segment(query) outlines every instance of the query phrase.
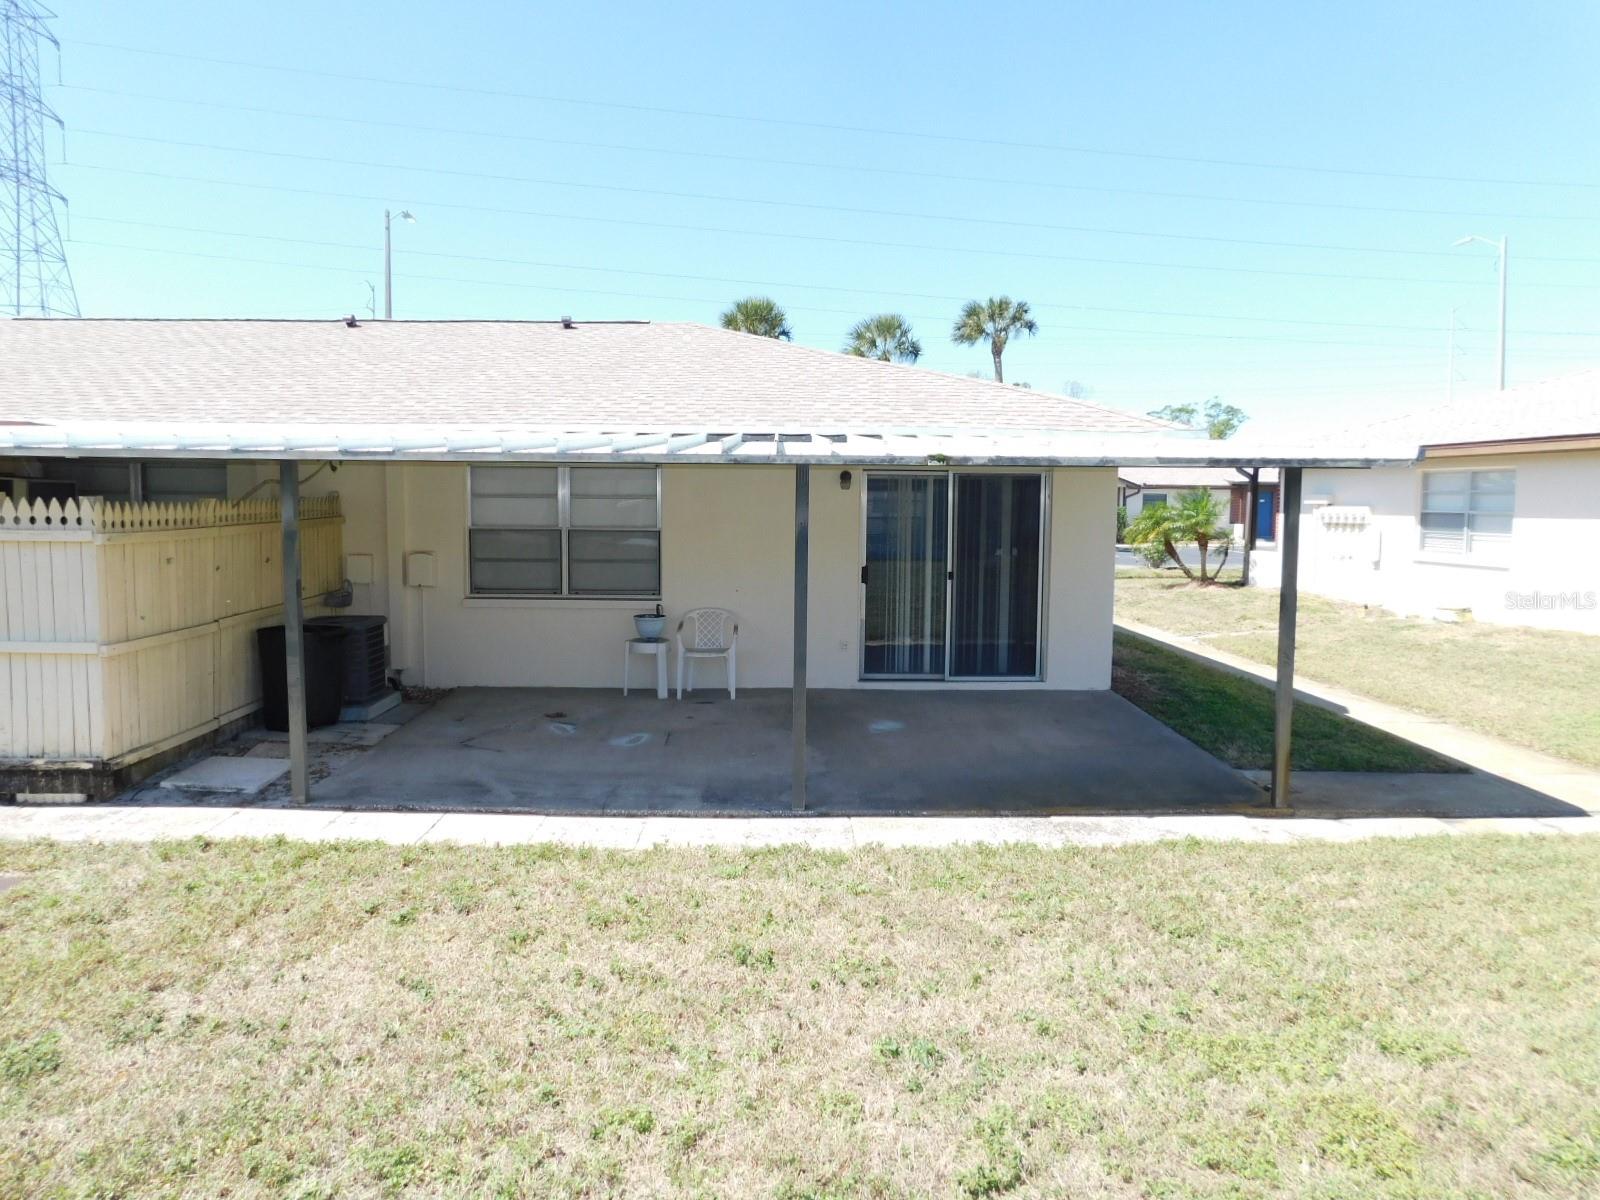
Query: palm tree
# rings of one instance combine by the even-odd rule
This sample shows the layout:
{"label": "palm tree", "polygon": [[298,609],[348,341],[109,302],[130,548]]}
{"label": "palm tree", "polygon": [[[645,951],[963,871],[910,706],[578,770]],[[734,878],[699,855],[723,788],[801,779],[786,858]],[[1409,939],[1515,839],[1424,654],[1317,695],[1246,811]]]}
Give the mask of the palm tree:
{"label": "palm tree", "polygon": [[792,330],[788,325],[786,313],[777,303],[768,297],[752,296],[738,300],[720,315],[722,328],[755,335],[785,340],[792,340]]}
{"label": "palm tree", "polygon": [[1002,357],[1008,341],[1014,334],[1023,333],[1031,336],[1037,333],[1037,324],[1031,317],[1029,305],[1024,301],[1013,301],[1006,295],[983,302],[970,301],[965,305],[952,330],[952,340],[959,345],[974,345],[981,341],[988,342],[993,358],[996,382],[1003,382]]}
{"label": "palm tree", "polygon": [[[1167,557],[1177,563],[1187,578],[1206,585],[1216,581],[1227,559],[1232,542],[1232,533],[1223,522],[1220,504],[1211,493],[1203,489],[1196,489],[1180,496],[1177,504],[1157,504],[1143,509],[1126,528],[1128,544],[1163,548]],[[1200,552],[1199,579],[1182,560],[1177,546],[1195,544]],[[1213,547],[1221,552],[1215,568],[1208,576],[1206,562]]]}
{"label": "palm tree", "polygon": [[915,363],[922,353],[920,342],[913,336],[911,327],[902,315],[890,313],[881,313],[861,320],[849,330],[845,354],[888,362]]}

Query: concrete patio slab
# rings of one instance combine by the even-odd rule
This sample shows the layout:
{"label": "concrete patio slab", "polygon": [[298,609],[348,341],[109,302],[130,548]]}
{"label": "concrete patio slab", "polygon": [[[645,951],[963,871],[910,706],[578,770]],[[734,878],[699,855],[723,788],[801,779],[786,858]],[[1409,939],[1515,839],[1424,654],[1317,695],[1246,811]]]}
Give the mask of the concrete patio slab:
{"label": "concrete patio slab", "polygon": [[[307,731],[307,743],[368,746],[377,744],[401,727],[398,723],[374,721],[370,722],[342,722],[331,725],[318,727]],[[259,730],[258,737],[265,742],[288,742],[288,732],[273,730]]]}
{"label": "concrete patio slab", "polygon": [[[679,702],[591,689],[460,689],[365,753],[337,767],[313,788],[313,803],[332,807],[448,811],[533,811],[551,815],[789,815],[789,693],[771,690],[742,691],[737,702],[714,692]],[[810,811],[830,815],[922,814],[1041,815],[1055,812],[1224,810],[1263,803],[1259,788],[1113,693],[1059,692],[819,690],[810,699]]]}
{"label": "concrete patio slab", "polygon": [[168,790],[253,795],[290,770],[288,760],[235,756],[231,757],[213,756],[203,759],[161,780],[159,786]]}
{"label": "concrete patio slab", "polygon": [[430,706],[426,704],[412,701],[402,701],[402,703],[372,718],[372,722],[393,725],[403,725],[428,710]]}
{"label": "concrete patio slab", "polygon": [[[1293,773],[1291,785],[1293,803],[1296,813],[1345,816],[1367,815],[1387,817],[1398,814],[1435,817],[1542,816],[1579,815],[1584,811],[1568,802],[1518,782],[1477,771],[1462,773],[1377,773],[1300,771]],[[1245,772],[1254,781],[1265,782],[1268,772]]]}

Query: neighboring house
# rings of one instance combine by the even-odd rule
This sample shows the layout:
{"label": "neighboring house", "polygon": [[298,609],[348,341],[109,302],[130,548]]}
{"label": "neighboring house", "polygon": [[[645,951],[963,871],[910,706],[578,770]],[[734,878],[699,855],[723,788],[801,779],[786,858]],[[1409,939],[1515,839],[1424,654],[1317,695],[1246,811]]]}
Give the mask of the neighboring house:
{"label": "neighboring house", "polygon": [[[283,566],[301,559],[300,591],[311,608],[348,579],[355,611],[387,618],[389,670],[409,685],[618,687],[633,614],[663,605],[670,619],[696,606],[724,606],[739,614],[738,670],[742,687],[821,687],[1107,689],[1111,680],[1113,525],[1119,465],[1218,463],[1219,443],[1181,437],[1170,424],[1089,403],[688,324],[430,321],[0,320],[0,474],[12,499],[0,501],[0,676],[13,690],[0,712],[0,760],[130,765],[247,719],[259,697],[251,641],[255,627],[283,620]],[[276,535],[279,479],[307,498]]]}
{"label": "neighboring house", "polygon": [[[1594,552],[1600,544],[1600,371],[1588,371],[1473,398],[1371,425],[1359,433],[1365,450],[1417,446],[1415,463],[1366,471],[1311,470],[1305,471],[1300,588],[1405,614],[1600,633],[1600,571]],[[1273,585],[1276,573],[1267,554],[1257,581]]]}
{"label": "neighboring house", "polygon": [[[1118,502],[1131,521],[1146,507],[1154,504],[1176,502],[1183,493],[1202,489],[1210,493],[1226,516],[1236,543],[1243,545],[1246,531],[1246,514],[1250,509],[1250,468],[1218,467],[1124,467],[1118,472]],[[1256,510],[1256,543],[1274,543],[1277,538],[1277,519],[1279,514],[1277,469],[1261,467]]]}

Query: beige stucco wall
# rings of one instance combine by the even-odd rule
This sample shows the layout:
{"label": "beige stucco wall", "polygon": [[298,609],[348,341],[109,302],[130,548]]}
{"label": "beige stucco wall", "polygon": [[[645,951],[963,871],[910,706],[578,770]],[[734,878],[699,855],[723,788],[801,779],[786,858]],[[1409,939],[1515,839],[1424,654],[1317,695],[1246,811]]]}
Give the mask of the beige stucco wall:
{"label": "beige stucco wall", "polygon": [[[1428,460],[1423,466],[1381,468],[1368,471],[1309,470],[1305,473],[1300,584],[1305,590],[1414,615],[1430,615],[1440,610],[1470,610],[1473,620],[1600,633],[1600,567],[1595,566],[1594,547],[1600,544],[1600,452],[1511,454]],[[1510,546],[1500,562],[1423,553],[1419,545],[1418,513],[1424,469],[1508,469],[1516,471],[1515,508]],[[1316,513],[1323,503],[1371,508],[1372,550],[1356,562],[1334,559]],[[1538,608],[1525,598],[1545,597]]]}
{"label": "beige stucco wall", "polygon": [[[466,595],[466,466],[459,464],[347,464],[306,483],[307,494],[337,490],[346,514],[345,553],[372,555],[376,582],[356,588],[355,611],[384,612],[390,619],[393,663],[408,681],[437,686],[620,686],[623,649],[637,601],[475,598]],[[667,466],[662,472],[662,602],[671,617],[699,604],[729,607],[740,615],[740,686],[785,687],[791,682],[794,515],[792,467]],[[1021,684],[929,685],[1093,689],[1109,687],[1115,480],[1110,468],[1052,472],[1047,567],[1044,681]],[[838,468],[816,468],[812,478],[808,674],[812,687],[909,686],[858,683],[862,519],[861,472],[855,469],[849,491],[840,488]],[[429,589],[402,586],[404,554],[417,550],[434,553],[437,583]],[[650,663],[635,661],[635,682],[645,681]],[[718,678],[715,664],[703,676]]]}

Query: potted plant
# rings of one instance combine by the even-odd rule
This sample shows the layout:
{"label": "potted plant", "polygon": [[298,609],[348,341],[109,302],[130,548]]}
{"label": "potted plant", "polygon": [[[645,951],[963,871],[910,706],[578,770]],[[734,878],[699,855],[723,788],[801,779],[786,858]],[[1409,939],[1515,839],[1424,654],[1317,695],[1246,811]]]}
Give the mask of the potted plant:
{"label": "potted plant", "polygon": [[640,613],[633,616],[638,637],[647,640],[661,640],[667,622],[662,605],[658,602],[653,613]]}

